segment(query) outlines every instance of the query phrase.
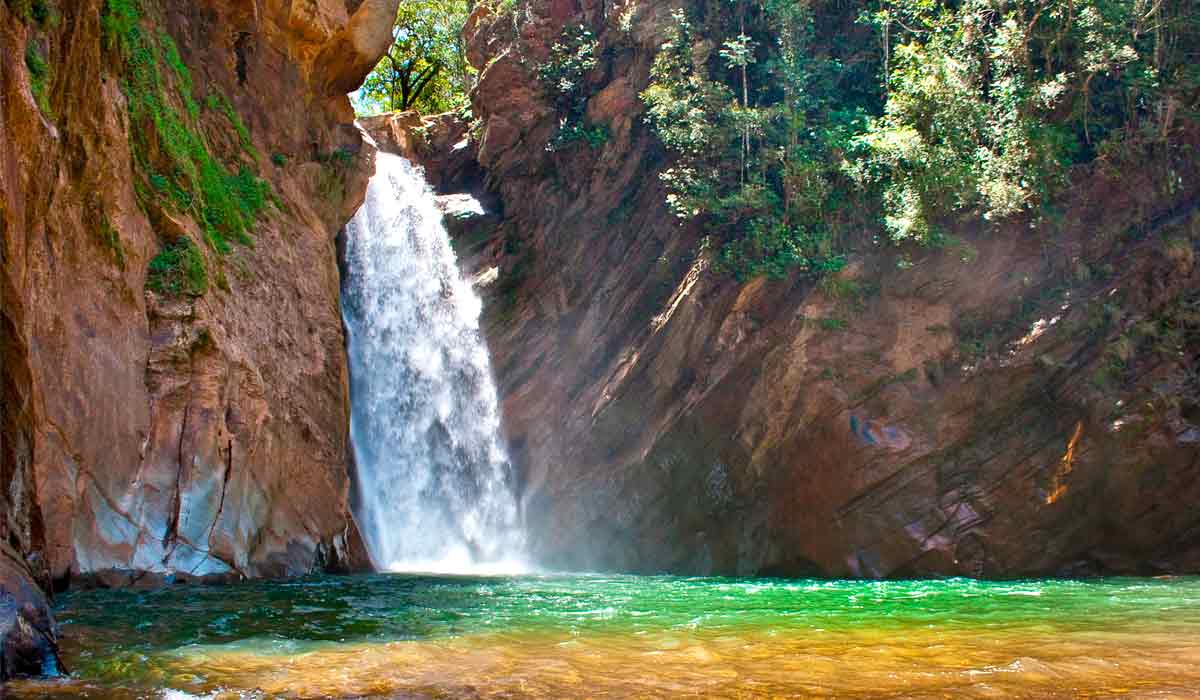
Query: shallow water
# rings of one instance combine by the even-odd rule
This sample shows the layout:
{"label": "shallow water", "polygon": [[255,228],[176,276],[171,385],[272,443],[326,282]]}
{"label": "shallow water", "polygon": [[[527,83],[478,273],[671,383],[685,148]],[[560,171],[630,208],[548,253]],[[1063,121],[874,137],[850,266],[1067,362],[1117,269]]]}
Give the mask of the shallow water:
{"label": "shallow water", "polygon": [[204,588],[178,587],[153,592],[99,591],[72,593],[58,601],[65,660],[74,673],[70,680],[9,686],[20,697],[250,697],[587,698],[663,697],[750,698],[803,697],[884,698],[1200,697],[1200,578],[992,582],[964,580],[871,582],[612,576],[459,578],[388,575]]}

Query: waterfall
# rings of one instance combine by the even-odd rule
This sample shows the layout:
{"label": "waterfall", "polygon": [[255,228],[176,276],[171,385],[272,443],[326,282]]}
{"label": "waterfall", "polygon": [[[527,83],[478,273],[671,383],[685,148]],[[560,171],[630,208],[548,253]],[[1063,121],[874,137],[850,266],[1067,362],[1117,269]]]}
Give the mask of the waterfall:
{"label": "waterfall", "polygon": [[379,153],[364,203],[345,230],[342,306],[347,331],[351,380],[351,436],[356,462],[356,517],[375,566],[381,570],[455,573],[520,571],[523,546],[510,469],[501,434],[497,395],[479,325],[481,301],[461,275],[433,195],[420,169],[399,156]]}

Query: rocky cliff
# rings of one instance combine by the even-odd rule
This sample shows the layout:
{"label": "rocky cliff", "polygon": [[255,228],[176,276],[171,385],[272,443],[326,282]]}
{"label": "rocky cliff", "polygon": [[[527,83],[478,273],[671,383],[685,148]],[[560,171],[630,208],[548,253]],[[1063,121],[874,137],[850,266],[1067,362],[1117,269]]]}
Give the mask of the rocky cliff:
{"label": "rocky cliff", "polygon": [[[564,567],[707,573],[883,577],[952,574],[999,576],[1200,571],[1200,365],[1200,289],[1197,163],[1186,148],[1151,155],[1141,167],[1117,170],[1101,161],[1076,169],[1053,222],[962,220],[955,227],[956,244],[940,248],[864,245],[833,278],[738,281],[713,270],[700,223],[681,224],[667,210],[659,174],[667,158],[642,121],[641,91],[674,3],[557,1],[477,6],[466,30],[469,57],[481,73],[473,97],[473,151],[503,209],[501,225],[457,240],[464,262],[478,278],[487,302],[485,320],[515,460],[520,466],[528,531],[545,562]],[[585,75],[586,121],[608,131],[602,143],[547,148],[561,122],[536,73],[565,27],[581,23],[598,38],[597,65]],[[388,140],[429,163],[436,182],[462,154],[456,132],[443,122],[429,122],[407,143],[392,119]],[[1194,148],[1196,133],[1179,135]]]}
{"label": "rocky cliff", "polygon": [[120,584],[140,579],[278,576],[363,563],[347,507],[347,373],[339,308],[335,235],[362,199],[371,166],[344,92],[358,83],[389,44],[397,0],[202,2],[135,0],[8,0],[0,5],[0,372],[0,476],[3,480],[0,530],[9,564],[48,586],[82,576]]}

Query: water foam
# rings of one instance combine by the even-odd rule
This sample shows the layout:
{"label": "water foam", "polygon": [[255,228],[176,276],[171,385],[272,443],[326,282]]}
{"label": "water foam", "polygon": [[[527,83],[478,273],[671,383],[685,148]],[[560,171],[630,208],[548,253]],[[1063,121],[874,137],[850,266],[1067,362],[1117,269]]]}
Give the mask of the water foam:
{"label": "water foam", "polygon": [[509,463],[502,439],[497,395],[479,325],[482,302],[461,274],[434,199],[420,169],[399,156],[379,153],[364,204],[346,229],[342,302],[348,336],[352,405],[351,434],[356,462],[356,517],[374,563],[381,570],[441,573],[517,573],[524,572],[523,541]]}

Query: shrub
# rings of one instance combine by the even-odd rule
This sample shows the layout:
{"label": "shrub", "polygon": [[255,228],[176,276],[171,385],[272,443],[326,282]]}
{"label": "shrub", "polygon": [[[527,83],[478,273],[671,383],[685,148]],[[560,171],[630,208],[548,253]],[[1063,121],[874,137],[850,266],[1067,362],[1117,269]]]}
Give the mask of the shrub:
{"label": "shrub", "polygon": [[208,290],[208,274],[203,253],[189,238],[182,238],[165,247],[153,258],[149,264],[146,282],[146,288],[158,293],[173,296],[202,296]]}
{"label": "shrub", "polygon": [[835,84],[861,68],[847,68],[828,47],[820,47],[826,58],[817,61],[811,54],[813,16],[807,5],[770,0],[761,4],[739,3],[720,12],[708,12],[699,26],[680,10],[675,11],[670,31],[652,66],[651,82],[641,97],[647,108],[646,120],[675,160],[660,175],[668,190],[667,204],[680,219],[708,219],[723,240],[716,267],[743,279],[764,274],[778,278],[796,270],[817,276],[842,267],[845,257],[836,244],[845,219],[855,211],[843,193],[849,190],[839,162],[864,120],[860,114],[871,97]]}
{"label": "shrub", "polygon": [[593,33],[583,24],[566,26],[557,42],[552,46],[547,60],[537,67],[536,74],[543,88],[550,97],[558,113],[560,126],[558,133],[547,146],[551,151],[584,141],[595,148],[607,141],[607,130],[602,127],[586,127],[583,123],[589,93],[586,77],[597,67],[599,43]]}
{"label": "shrub", "polygon": [[43,113],[48,117],[53,118],[53,113],[49,102],[48,85],[52,77],[51,68],[43,56],[36,42],[31,41],[26,45],[25,58],[25,63],[30,75],[31,90],[36,102]]}
{"label": "shrub", "polygon": [[607,127],[603,125],[587,126],[580,124],[562,125],[557,134],[546,147],[550,152],[564,149],[576,143],[584,143],[593,149],[601,148],[607,143],[610,137],[610,133]]}
{"label": "shrub", "polygon": [[114,260],[122,270],[125,266],[125,253],[119,233],[106,216],[102,216],[97,232],[101,245],[112,255]]}

